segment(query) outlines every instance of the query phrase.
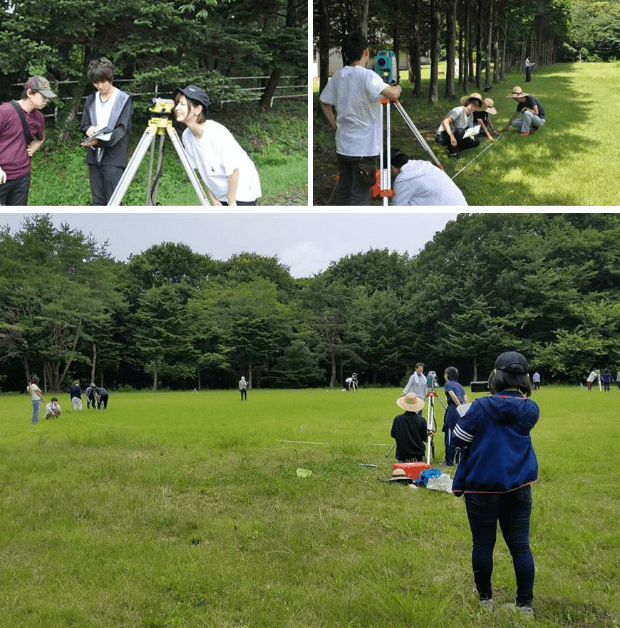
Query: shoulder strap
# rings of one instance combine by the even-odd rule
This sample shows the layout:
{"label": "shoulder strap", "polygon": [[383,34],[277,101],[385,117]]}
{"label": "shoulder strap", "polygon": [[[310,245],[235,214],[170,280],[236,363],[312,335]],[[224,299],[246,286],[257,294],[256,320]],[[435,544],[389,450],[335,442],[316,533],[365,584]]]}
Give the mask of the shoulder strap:
{"label": "shoulder strap", "polygon": [[14,107],[20,118],[22,125],[25,139],[26,143],[26,148],[34,140],[30,132],[24,113],[22,109],[16,101],[13,100],[9,102]]}

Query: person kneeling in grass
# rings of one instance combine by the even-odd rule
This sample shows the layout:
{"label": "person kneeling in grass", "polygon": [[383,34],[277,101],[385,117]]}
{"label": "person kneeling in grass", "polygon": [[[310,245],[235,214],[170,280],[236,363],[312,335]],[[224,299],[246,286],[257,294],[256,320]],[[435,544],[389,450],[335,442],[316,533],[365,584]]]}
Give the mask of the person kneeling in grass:
{"label": "person kneeling in grass", "polygon": [[437,131],[436,142],[443,146],[447,147],[448,156],[457,159],[461,158],[461,151],[479,146],[480,142],[477,138],[472,136],[474,124],[473,112],[478,111],[482,111],[487,107],[483,102],[482,96],[478,93],[473,93],[469,96],[465,96],[460,99],[461,106],[453,108],[443,120]]}
{"label": "person kneeling in grass", "polygon": [[212,204],[218,206],[250,206],[257,205],[257,200],[261,195],[261,189],[259,175],[253,162],[228,129],[213,120],[207,120],[206,111],[210,104],[209,98],[203,89],[195,85],[189,85],[183,89],[174,89],[175,113],[176,120],[187,127],[181,137],[191,166],[198,170],[208,190]]}
{"label": "person kneeling in grass", "polygon": [[[461,191],[445,172],[429,162],[422,160],[410,160],[408,156],[397,149],[392,149],[390,155],[391,171],[395,195],[391,204],[395,206],[467,206],[467,202]],[[384,162],[387,163],[387,151],[384,151]]]}
{"label": "person kneeling in grass", "polygon": [[45,419],[55,419],[61,415],[61,408],[58,401],[57,397],[52,397],[50,401],[46,406],[45,415]]}
{"label": "person kneeling in grass", "polygon": [[536,132],[539,128],[545,124],[545,111],[540,101],[533,96],[523,92],[519,86],[515,86],[512,93],[508,97],[517,100],[517,109],[509,121],[506,128],[511,124],[521,131],[521,136],[529,136]]}

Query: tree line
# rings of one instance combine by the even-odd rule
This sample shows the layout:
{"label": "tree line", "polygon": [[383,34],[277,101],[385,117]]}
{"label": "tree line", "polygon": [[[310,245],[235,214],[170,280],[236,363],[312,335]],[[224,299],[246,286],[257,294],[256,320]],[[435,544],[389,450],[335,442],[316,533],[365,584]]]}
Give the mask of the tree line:
{"label": "tree line", "polygon": [[[421,73],[422,57],[428,57],[430,64],[429,103],[435,103],[439,97],[439,61],[446,60],[445,98],[456,99],[458,85],[460,94],[492,89],[492,84],[503,81],[507,72],[514,68],[524,70],[526,58],[540,67],[559,61],[617,59],[620,55],[620,2],[615,0],[394,0],[388,3],[372,3],[368,0],[318,0],[314,4],[314,30],[319,60],[320,91],[327,84],[330,48],[341,48],[344,35],[355,30],[366,36],[373,50],[392,49],[398,59],[400,50],[406,50],[409,58],[409,79],[415,96],[423,96]],[[454,63],[459,60],[457,71]]]}
{"label": "tree line", "polygon": [[23,390],[31,376],[37,374],[49,391],[68,390],[70,380],[95,381],[109,388],[193,389],[234,387],[243,374],[253,387],[306,387],[339,386],[355,370],[362,385],[401,385],[419,360],[440,376],[448,365],[459,367],[462,383],[486,378],[498,353],[512,348],[523,352],[546,381],[581,382],[592,367],[618,369],[620,359],[620,214],[561,214],[461,214],[414,256],[379,248],[344,257],[311,278],[294,279],[278,258],[244,252],[222,262],[194,252],[184,243],[162,243],[120,262],[112,259],[107,241],[102,243],[65,223],[56,229],[49,215],[28,216],[15,234],[4,226],[0,232],[0,385],[3,390]]}

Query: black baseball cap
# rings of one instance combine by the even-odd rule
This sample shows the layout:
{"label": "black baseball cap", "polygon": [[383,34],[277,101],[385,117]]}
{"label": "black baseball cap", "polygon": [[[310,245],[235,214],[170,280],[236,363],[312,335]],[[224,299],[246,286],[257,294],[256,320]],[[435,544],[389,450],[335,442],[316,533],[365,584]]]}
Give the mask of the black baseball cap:
{"label": "black baseball cap", "polygon": [[510,351],[502,354],[496,359],[494,367],[507,373],[520,374],[528,374],[528,363],[525,357],[521,353],[514,351]]}
{"label": "black baseball cap", "polygon": [[210,102],[205,90],[198,86],[191,84],[183,88],[176,88],[173,93],[173,99],[180,93],[188,98],[198,102],[204,106],[206,111],[210,105]]}

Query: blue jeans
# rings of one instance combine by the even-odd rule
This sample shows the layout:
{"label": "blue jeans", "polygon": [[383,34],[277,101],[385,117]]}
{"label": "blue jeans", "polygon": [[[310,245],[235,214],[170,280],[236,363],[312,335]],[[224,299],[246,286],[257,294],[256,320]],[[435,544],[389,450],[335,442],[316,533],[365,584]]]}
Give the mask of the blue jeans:
{"label": "blue jeans", "polygon": [[33,409],[32,416],[32,424],[37,424],[39,419],[39,414],[41,401],[38,399],[34,400],[32,400],[32,405]]}
{"label": "blue jeans", "polygon": [[527,485],[511,492],[494,494],[472,493],[465,494],[466,508],[473,539],[472,564],[477,591],[481,600],[492,598],[491,578],[493,569],[493,550],[495,545],[498,520],[506,544],[511,554],[517,583],[516,606],[532,606],[535,566],[529,543],[529,532],[532,503],[531,486]]}

